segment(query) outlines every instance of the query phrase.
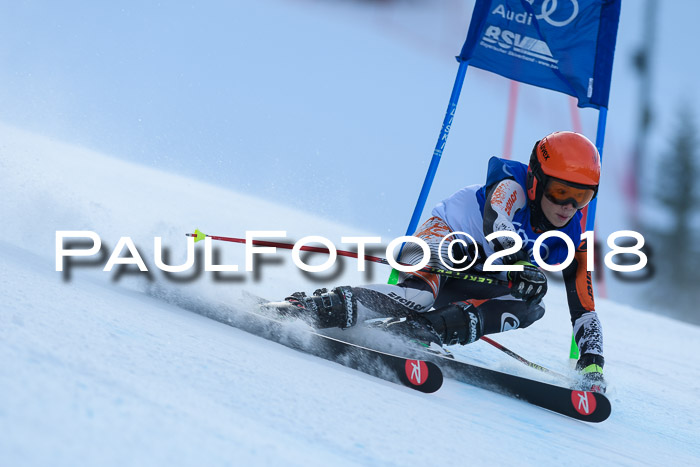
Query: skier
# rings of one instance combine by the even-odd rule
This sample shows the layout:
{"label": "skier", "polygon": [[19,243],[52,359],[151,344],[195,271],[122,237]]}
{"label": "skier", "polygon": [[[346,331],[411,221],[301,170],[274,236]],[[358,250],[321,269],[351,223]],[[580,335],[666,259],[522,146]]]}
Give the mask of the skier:
{"label": "skier", "polygon": [[[596,196],[600,177],[600,158],[596,148],[584,135],[563,131],[550,134],[535,144],[528,164],[493,157],[489,160],[486,184],[465,187],[434,207],[431,217],[413,234],[428,243],[431,251],[429,266],[443,267],[438,258],[438,245],[448,233],[466,240],[459,232],[468,233],[477,243],[466,241],[467,249],[458,243],[453,243],[452,260],[445,247],[439,252],[445,264],[457,268],[475,261],[474,269],[482,272],[485,258],[514,245],[513,239],[503,236],[489,242],[484,238],[493,232],[507,230],[521,236],[524,247],[516,253],[495,260],[494,264],[521,265],[523,270],[497,273],[496,277],[509,280],[510,289],[422,272],[401,273],[397,285],[377,284],[354,287],[337,287],[330,292],[322,289],[309,296],[300,291],[284,299],[303,313],[317,328],[350,327],[358,321],[380,316],[408,317],[412,332],[440,345],[469,344],[486,335],[529,326],[544,315],[545,309],[542,300],[547,291],[547,277],[534,263],[532,248],[536,239],[544,232],[556,230],[565,234],[577,245],[573,262],[563,270],[563,275],[574,334],[581,355],[577,363],[583,388],[605,392],[602,330],[594,305],[591,274],[586,268],[587,242],[581,239],[581,210]],[[569,251],[561,238],[549,237],[540,249],[542,260],[553,266],[566,260]],[[401,258],[403,263],[416,264],[424,257],[421,246],[407,242]]]}

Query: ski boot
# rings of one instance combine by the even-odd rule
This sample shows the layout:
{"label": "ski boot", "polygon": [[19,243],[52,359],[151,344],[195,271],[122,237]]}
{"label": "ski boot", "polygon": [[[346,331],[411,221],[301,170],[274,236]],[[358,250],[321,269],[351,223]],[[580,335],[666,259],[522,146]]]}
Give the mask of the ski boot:
{"label": "ski boot", "polygon": [[483,334],[480,323],[479,315],[471,304],[464,302],[457,302],[424,313],[415,313],[410,317],[396,317],[372,319],[365,322],[368,326],[378,328],[407,337],[425,347],[445,346],[457,344],[465,345],[473,342],[480,338]]}
{"label": "ski boot", "polygon": [[337,327],[343,329],[348,328],[355,325],[357,318],[357,302],[349,286],[333,288],[329,293],[325,288],[316,290],[311,297],[302,292],[296,292],[285,298],[285,302],[289,304],[285,307],[277,307],[282,316],[289,316],[302,319],[316,329],[321,329]]}
{"label": "ski boot", "polygon": [[467,302],[456,302],[428,312],[418,314],[417,320],[438,336],[441,344],[446,346],[458,344],[464,345],[472,343],[479,339],[483,334],[480,316],[478,312],[474,306]]}
{"label": "ski boot", "polygon": [[607,388],[607,384],[604,378],[603,373],[604,358],[600,355],[587,353],[580,356],[575,369],[579,372],[580,378],[576,388],[583,391],[592,391],[600,393],[605,393]]}
{"label": "ski boot", "polygon": [[431,351],[433,353],[441,353],[434,349],[442,348],[440,336],[434,332],[431,326],[425,324],[416,317],[387,317],[385,318],[375,318],[364,321],[364,325],[367,327],[384,331],[403,338],[419,347],[423,350]]}

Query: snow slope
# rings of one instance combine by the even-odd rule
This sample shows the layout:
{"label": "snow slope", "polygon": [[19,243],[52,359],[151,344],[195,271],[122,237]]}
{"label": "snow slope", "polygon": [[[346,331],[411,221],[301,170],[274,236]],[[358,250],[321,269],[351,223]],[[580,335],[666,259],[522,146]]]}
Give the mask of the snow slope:
{"label": "snow slope", "polygon": [[[163,170],[172,171],[299,209],[309,207],[326,219],[392,236],[404,233],[433,151],[458,66],[454,59],[464,40],[474,0],[413,1],[401,0],[389,2],[306,0],[209,1],[204,5],[126,0],[119,2],[4,2],[0,8],[0,105],[3,122]],[[635,228],[626,214],[625,187],[638,117],[639,83],[630,59],[648,33],[642,26],[643,8],[626,1],[622,9],[607,127],[603,172],[597,217],[597,239],[604,240],[611,232]],[[502,154],[510,83],[504,78],[470,67],[450,136],[426,206],[432,206],[466,184],[482,182],[489,156]],[[691,0],[669,0],[660,3],[658,36],[652,60],[655,116],[643,173],[648,196],[652,194],[658,162],[654,156],[667,153],[679,102],[698,102],[699,60],[686,60],[683,46],[700,10],[698,2]],[[579,117],[583,133],[594,138],[598,113],[590,108],[572,113],[570,97],[529,86],[520,86],[512,158],[526,162],[534,141],[552,131],[575,128]],[[649,282],[626,283],[607,273],[607,288],[611,297],[643,307]],[[645,214],[661,223],[669,222],[652,203],[645,203]],[[671,301],[662,313],[675,311]],[[185,219],[168,217],[168,224]]]}
{"label": "snow slope", "polygon": [[[176,263],[184,258],[184,233],[196,227],[213,234],[239,236],[246,230],[287,229],[291,239],[314,233],[337,241],[341,235],[371,235],[233,191],[126,162],[9,127],[0,125],[0,213],[5,233],[0,244],[0,455],[3,465],[306,465],[509,464],[696,465],[700,460],[698,389],[700,329],[603,300],[597,302],[606,335],[607,374],[613,406],[612,418],[597,426],[574,421],[509,398],[448,380],[439,392],[428,396],[274,344],[177,307],[177,302],[189,298],[214,306],[222,302],[240,306],[243,289],[275,298],[291,291],[370,280],[354,271],[355,263],[347,262],[342,272],[313,282],[295,269],[288,253],[278,253],[279,262],[263,264],[258,281],[250,273],[227,274],[228,281],[216,281],[210,273],[178,284],[154,270],[150,281],[132,268],[125,274],[101,272],[103,264],[74,268],[70,281],[54,270],[55,230],[94,230],[112,248],[120,236],[130,235],[147,262],[153,265],[153,236],[162,236]],[[531,328],[498,335],[497,340],[541,364],[566,372],[570,328],[564,292],[554,287],[546,299],[548,314]],[[533,377],[541,377],[482,342],[453,350],[463,359]],[[225,244],[220,249],[225,262],[242,264],[242,246]],[[387,270],[376,267],[373,280],[384,281]]]}

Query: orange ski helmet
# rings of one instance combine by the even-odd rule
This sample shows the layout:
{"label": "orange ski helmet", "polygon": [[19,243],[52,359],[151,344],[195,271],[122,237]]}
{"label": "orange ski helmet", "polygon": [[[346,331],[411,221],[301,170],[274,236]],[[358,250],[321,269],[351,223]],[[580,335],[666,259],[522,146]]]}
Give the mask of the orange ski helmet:
{"label": "orange ski helmet", "polygon": [[535,144],[531,154],[527,175],[527,194],[530,201],[532,226],[541,230],[551,230],[556,228],[546,220],[541,210],[540,201],[544,195],[551,201],[558,204],[573,204],[578,210],[584,207],[597,195],[601,167],[599,153],[594,144],[582,134],[568,131],[559,131],[546,136]]}

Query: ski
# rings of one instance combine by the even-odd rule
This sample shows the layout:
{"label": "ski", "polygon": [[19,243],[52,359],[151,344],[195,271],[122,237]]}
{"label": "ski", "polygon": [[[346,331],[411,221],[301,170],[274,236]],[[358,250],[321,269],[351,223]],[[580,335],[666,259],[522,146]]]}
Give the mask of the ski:
{"label": "ski", "polygon": [[434,354],[430,354],[427,358],[436,363],[443,369],[445,376],[467,384],[489,390],[515,398],[574,419],[595,423],[605,421],[611,414],[611,403],[605,395],[597,392],[575,390],[493,370]]}
{"label": "ski", "polygon": [[[510,396],[575,419],[591,422],[601,422],[608,418],[611,412],[611,404],[605,395],[596,392],[575,390],[497,371],[481,367],[457,360],[449,351],[437,352],[431,348],[421,346],[421,351],[425,353],[426,358],[436,363],[443,371],[445,376],[468,384]],[[406,326],[411,321],[405,318],[388,317],[368,320],[363,323],[366,327],[378,329],[411,339],[412,328]],[[549,374],[564,377],[557,373],[547,370]]]}
{"label": "ski", "polygon": [[[604,394],[567,388],[478,366],[455,359],[452,355],[436,353],[427,348],[406,348],[406,356],[398,356],[320,334],[307,327],[290,332],[288,326],[294,321],[272,314],[288,305],[283,302],[272,302],[247,294],[256,299],[258,311],[239,310],[235,319],[230,314],[224,323],[300,351],[323,358],[383,379],[402,384],[413,389],[427,393],[435,392],[441,387],[444,376],[464,383],[515,398],[574,419],[595,423],[605,421],[611,414],[611,403]],[[373,323],[364,323],[369,327],[383,327]]]}
{"label": "ski", "polygon": [[320,334],[311,329],[296,327],[290,328],[290,322],[261,312],[237,309],[234,314],[229,313],[210,316],[220,322],[299,351],[325,359],[388,381],[401,384],[409,388],[426,393],[433,393],[441,387],[443,382],[442,372],[436,364],[430,361],[399,356],[383,352]]}

